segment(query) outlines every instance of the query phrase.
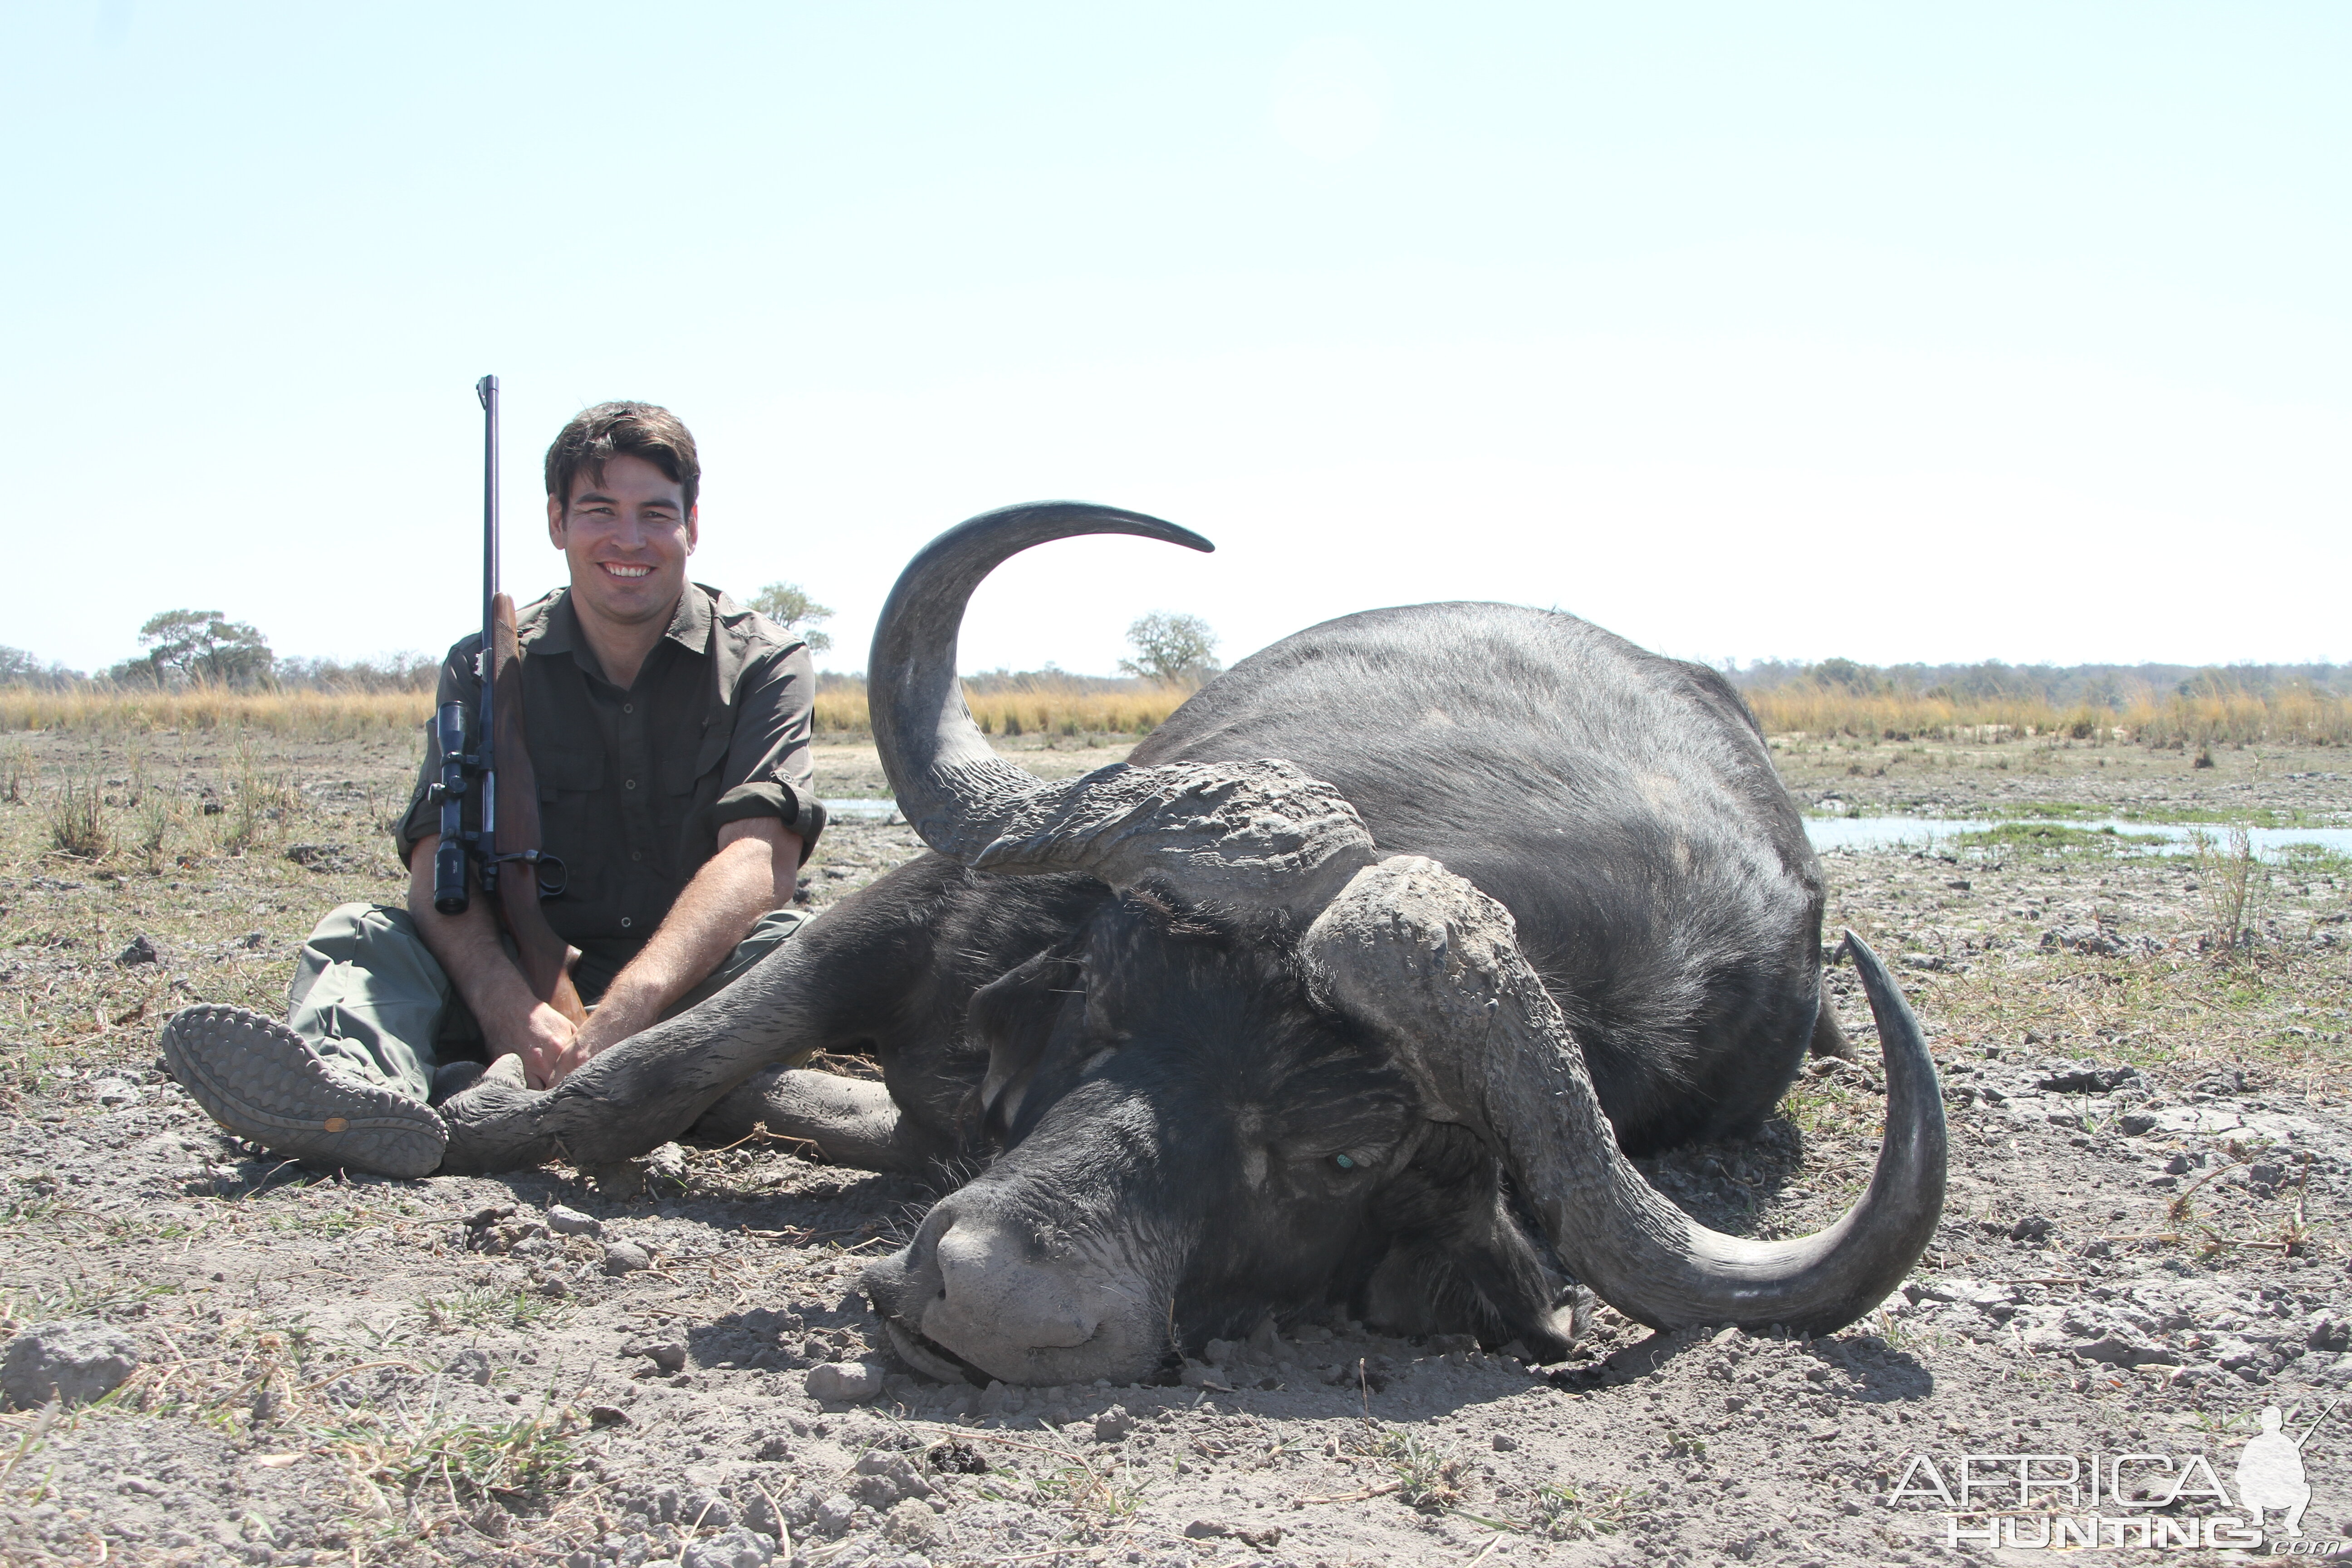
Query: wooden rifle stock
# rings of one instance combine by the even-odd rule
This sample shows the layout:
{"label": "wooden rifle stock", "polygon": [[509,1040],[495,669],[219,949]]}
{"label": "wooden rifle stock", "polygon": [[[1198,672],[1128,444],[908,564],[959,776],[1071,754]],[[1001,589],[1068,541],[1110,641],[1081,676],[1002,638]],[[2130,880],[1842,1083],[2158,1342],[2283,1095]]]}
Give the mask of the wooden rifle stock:
{"label": "wooden rifle stock", "polygon": [[552,930],[541,907],[536,854],[541,847],[538,786],[526,743],[519,642],[512,598],[501,593],[493,596],[488,658],[491,708],[496,716],[493,747],[496,783],[495,826],[489,838],[498,858],[498,903],[519,955],[520,966],[536,997],[579,1026],[587,1016],[570,973],[581,955]]}

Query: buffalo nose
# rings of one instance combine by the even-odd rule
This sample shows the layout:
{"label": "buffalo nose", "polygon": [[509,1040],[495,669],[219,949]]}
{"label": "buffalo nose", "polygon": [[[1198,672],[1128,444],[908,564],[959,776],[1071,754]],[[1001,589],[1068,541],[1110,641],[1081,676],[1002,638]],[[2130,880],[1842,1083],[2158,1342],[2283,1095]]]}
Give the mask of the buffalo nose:
{"label": "buffalo nose", "polygon": [[985,1365],[992,1352],[1068,1348],[1087,1343],[1101,1326],[1102,1313],[1089,1302],[1094,1295],[1071,1268],[1054,1260],[1039,1260],[1034,1243],[1017,1228],[999,1221],[975,1216],[952,1223],[936,1240],[934,1253],[939,1273],[939,1294],[922,1310],[919,1326],[926,1336]]}

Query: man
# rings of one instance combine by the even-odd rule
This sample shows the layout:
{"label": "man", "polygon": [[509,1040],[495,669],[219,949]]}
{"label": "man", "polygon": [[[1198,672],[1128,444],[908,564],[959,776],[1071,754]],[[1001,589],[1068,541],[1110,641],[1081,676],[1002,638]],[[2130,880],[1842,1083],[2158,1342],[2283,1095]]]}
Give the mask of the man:
{"label": "man", "polygon": [[[808,918],[787,906],[823,825],[808,748],[814,671],[803,641],[685,575],[698,538],[698,462],[691,434],[665,408],[610,402],[584,411],[563,428],[545,458],[550,541],[565,554],[571,584],[518,615],[526,741],[539,785],[544,848],[567,866],[566,890],[542,906],[554,931],[580,952],[573,980],[593,1009],[579,1027],[533,994],[479,889],[461,916],[433,908],[433,858],[439,838],[438,748],[429,742],[414,802],[394,836],[411,873],[405,909],[348,903],[329,913],[303,947],[284,1024],[238,1008],[207,1005],[184,1009],[163,1027],[161,1045],[178,1080],[224,1126],[287,1157],[413,1177],[435,1169],[447,1136],[436,1106],[486,1075],[544,1088],[604,1048],[730,984]],[[452,647],[436,702],[476,703],[478,634]]]}

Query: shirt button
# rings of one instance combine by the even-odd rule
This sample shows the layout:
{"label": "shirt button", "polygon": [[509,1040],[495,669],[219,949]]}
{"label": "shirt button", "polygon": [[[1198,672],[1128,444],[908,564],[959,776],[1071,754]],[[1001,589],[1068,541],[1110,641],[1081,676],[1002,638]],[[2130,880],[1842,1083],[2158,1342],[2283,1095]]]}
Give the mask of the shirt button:
{"label": "shirt button", "polygon": [[643,858],[642,850],[633,850],[631,856],[632,861],[641,861]]}
{"label": "shirt button", "polygon": [[622,929],[629,929],[632,925],[632,921],[630,917],[625,916],[621,918],[619,922]]}
{"label": "shirt button", "polygon": [[633,713],[634,710],[633,703],[624,702],[622,710],[624,713]]}
{"label": "shirt button", "polygon": [[625,789],[634,790],[636,786],[636,782],[633,778],[625,780]]}

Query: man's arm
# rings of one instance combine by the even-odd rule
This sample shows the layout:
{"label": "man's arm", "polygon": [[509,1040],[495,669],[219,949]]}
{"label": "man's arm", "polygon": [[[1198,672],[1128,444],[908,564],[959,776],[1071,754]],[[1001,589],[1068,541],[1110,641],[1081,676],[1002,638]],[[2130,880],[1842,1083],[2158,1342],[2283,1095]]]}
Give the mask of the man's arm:
{"label": "man's arm", "polygon": [[562,1015],[539,1000],[515,963],[505,952],[489,900],[476,894],[463,915],[445,916],[434,907],[434,853],[441,836],[433,833],[417,840],[411,855],[407,909],[428,949],[452,979],[479,1024],[492,1058],[520,1054],[532,1087],[550,1087],[552,1068],[573,1040],[573,1026]]}
{"label": "man's arm", "polygon": [[726,823],[717,833],[718,850],[683,889],[656,932],[606,989],[596,1007],[549,1073],[550,1083],[557,1082],[597,1053],[656,1022],[665,1009],[722,963],[764,912],[789,904],[796,888],[802,837],[775,816],[756,816]]}

